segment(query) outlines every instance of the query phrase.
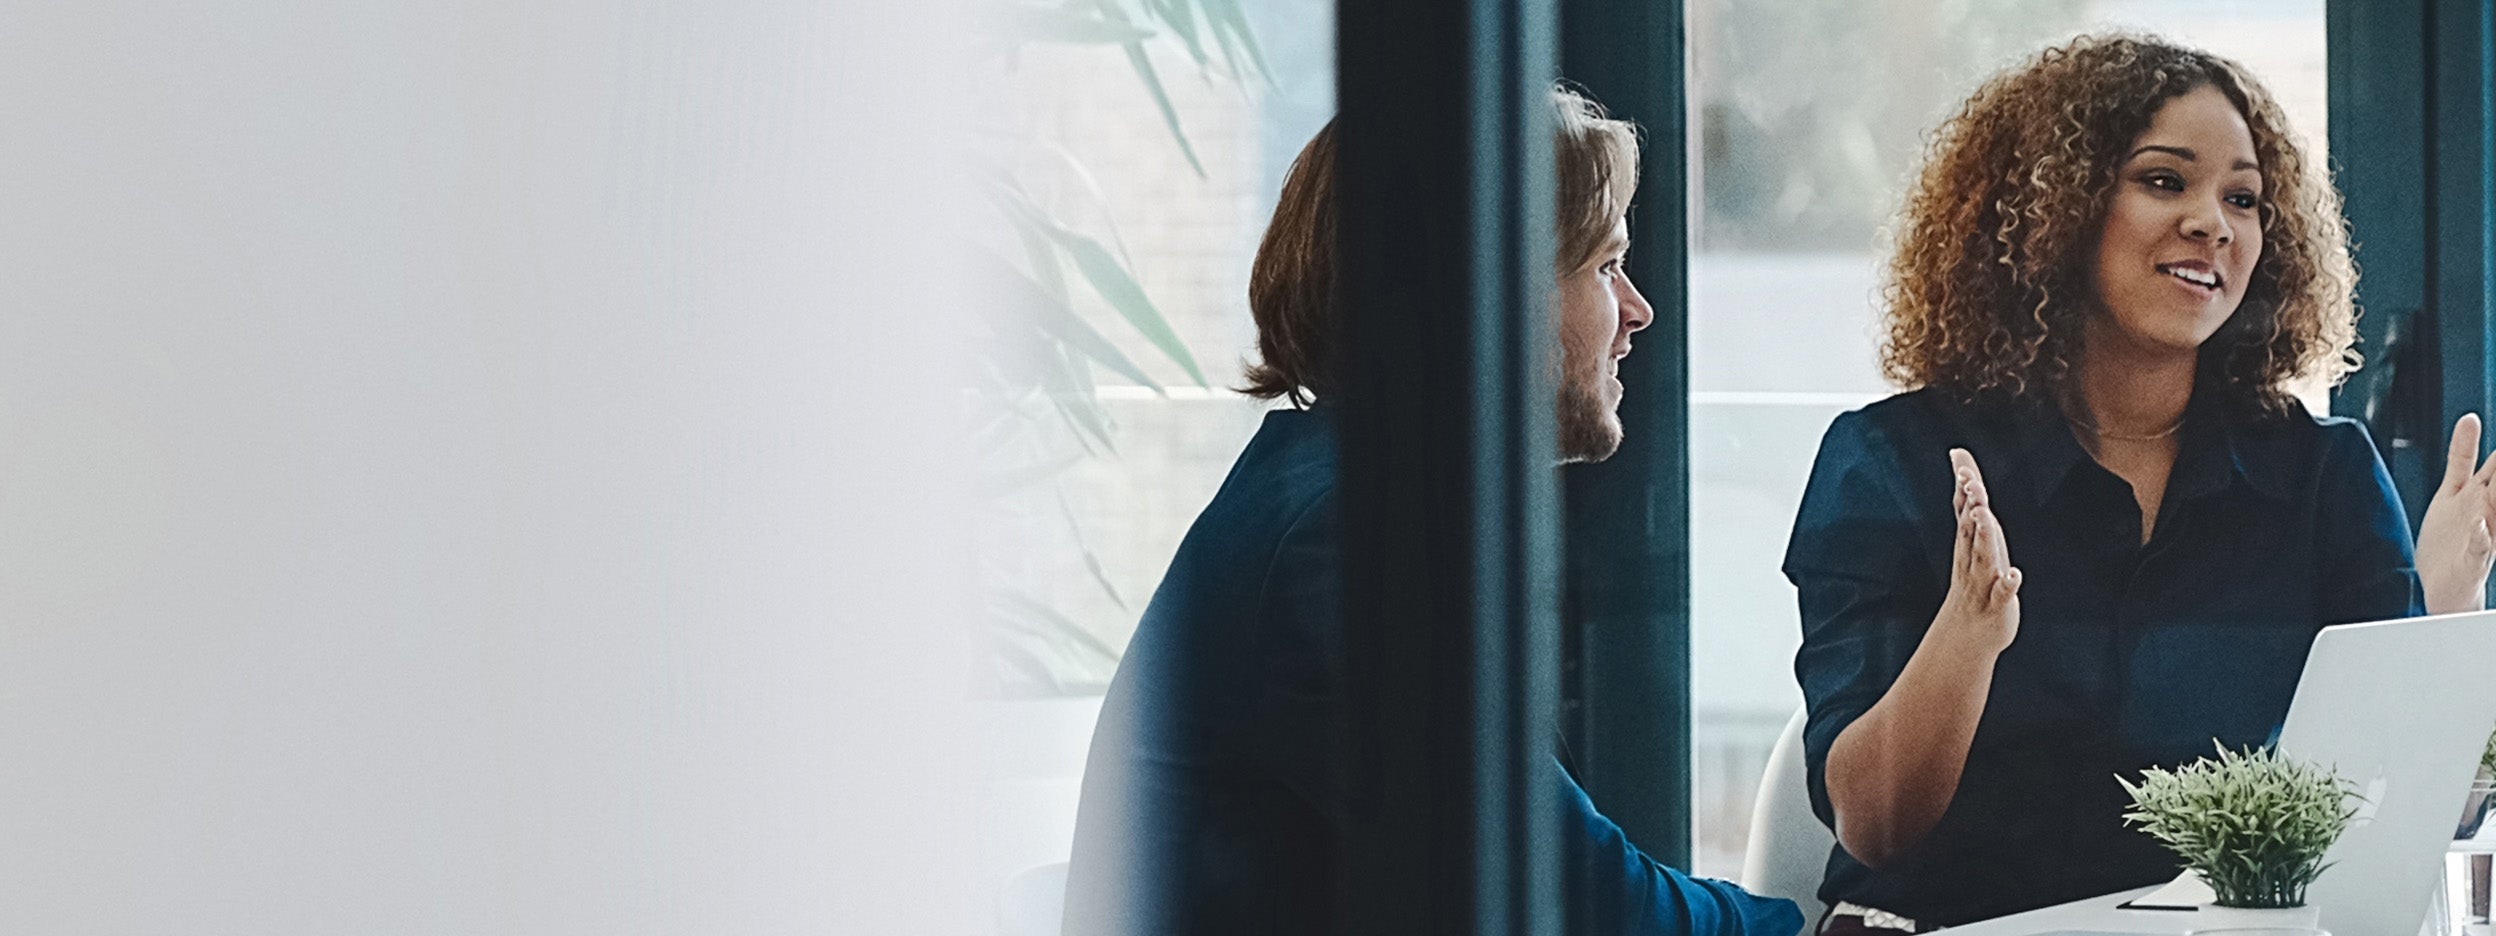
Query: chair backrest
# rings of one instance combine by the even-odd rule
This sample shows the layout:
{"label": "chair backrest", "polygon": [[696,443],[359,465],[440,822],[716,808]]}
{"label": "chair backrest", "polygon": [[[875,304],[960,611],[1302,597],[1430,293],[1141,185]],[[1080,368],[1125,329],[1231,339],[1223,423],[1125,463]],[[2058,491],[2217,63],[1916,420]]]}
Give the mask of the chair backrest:
{"label": "chair backrest", "polygon": [[1807,711],[1798,709],[1785,727],[1769,756],[1755,802],[1740,885],[1755,894],[1793,900],[1802,910],[1806,921],[1818,921],[1824,908],[1816,896],[1836,839],[1812,810],[1806,783],[1802,737]]}
{"label": "chair backrest", "polygon": [[1025,869],[1012,875],[1001,888],[997,903],[999,936],[1060,936],[1064,909],[1068,862],[1055,862]]}

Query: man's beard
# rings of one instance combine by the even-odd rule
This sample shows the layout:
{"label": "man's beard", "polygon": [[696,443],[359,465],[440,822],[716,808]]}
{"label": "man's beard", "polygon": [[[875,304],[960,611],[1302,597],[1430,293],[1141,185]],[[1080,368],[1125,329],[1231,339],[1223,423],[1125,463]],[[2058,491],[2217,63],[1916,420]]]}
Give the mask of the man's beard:
{"label": "man's beard", "polygon": [[1557,395],[1557,427],[1560,457],[1565,462],[1592,462],[1604,460],[1614,454],[1622,441],[1622,431],[1614,416],[1605,406],[1601,398],[1599,379],[1565,379],[1560,382]]}

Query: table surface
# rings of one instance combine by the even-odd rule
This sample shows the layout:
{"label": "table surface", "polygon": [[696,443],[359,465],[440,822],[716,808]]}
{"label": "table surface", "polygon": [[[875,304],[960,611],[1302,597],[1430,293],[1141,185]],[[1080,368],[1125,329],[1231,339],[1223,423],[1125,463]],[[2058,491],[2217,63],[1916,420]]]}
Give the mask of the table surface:
{"label": "table surface", "polygon": [[2150,886],[1947,929],[1948,936],[2038,936],[2065,931],[2156,936],[2181,935],[2194,930],[2232,926],[2314,926],[2318,910],[2312,907],[2277,910],[2249,910],[2207,906],[2194,910],[2157,910],[2123,909],[2118,905],[2160,889]]}
{"label": "table surface", "polygon": [[[2193,930],[2233,926],[2316,926],[2317,909],[2311,907],[2282,910],[2250,910],[2205,906],[2195,910],[2158,910],[2124,909],[2119,905],[2158,890],[2160,886],[2150,886],[2021,913],[1948,929],[1949,936],[2043,936],[2064,931],[2149,936],[2180,936]],[[2450,850],[2455,853],[2496,853],[2496,819],[2492,819],[2475,839],[2453,841]]]}

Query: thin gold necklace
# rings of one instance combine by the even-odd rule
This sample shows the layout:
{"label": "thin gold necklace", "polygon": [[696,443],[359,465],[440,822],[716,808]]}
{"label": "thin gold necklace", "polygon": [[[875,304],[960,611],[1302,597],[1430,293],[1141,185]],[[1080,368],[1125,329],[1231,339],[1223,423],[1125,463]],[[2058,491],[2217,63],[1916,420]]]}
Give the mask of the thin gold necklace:
{"label": "thin gold necklace", "polygon": [[2106,432],[2092,421],[2083,417],[2074,416],[2073,421],[2083,427],[2093,436],[2101,440],[2132,441],[2152,441],[2164,439],[2175,434],[2185,422],[2184,417],[2180,415],[2173,423],[2164,429],[2148,434],[2121,434]]}

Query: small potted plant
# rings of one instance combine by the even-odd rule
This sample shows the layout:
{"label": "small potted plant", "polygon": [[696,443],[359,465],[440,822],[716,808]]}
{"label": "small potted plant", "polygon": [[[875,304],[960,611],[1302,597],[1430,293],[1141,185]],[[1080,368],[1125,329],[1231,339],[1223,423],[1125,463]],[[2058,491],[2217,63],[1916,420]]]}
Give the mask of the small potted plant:
{"label": "small potted plant", "polygon": [[2492,734],[2482,751],[2477,777],[2473,784],[2455,835],[2455,839],[2471,839],[2476,837],[2492,805],[2496,805],[2496,798],[2490,795],[2496,792],[2496,734]]}
{"label": "small potted plant", "polygon": [[2272,748],[2234,752],[2221,744],[2214,759],[2206,757],[2173,770],[2149,768],[2137,785],[2118,777],[2136,807],[2122,817],[2172,850],[2211,887],[2219,906],[2246,908],[2302,907],[2307,886],[2325,870],[2324,855],[2356,815],[2357,789],[2330,769],[2287,759]]}

